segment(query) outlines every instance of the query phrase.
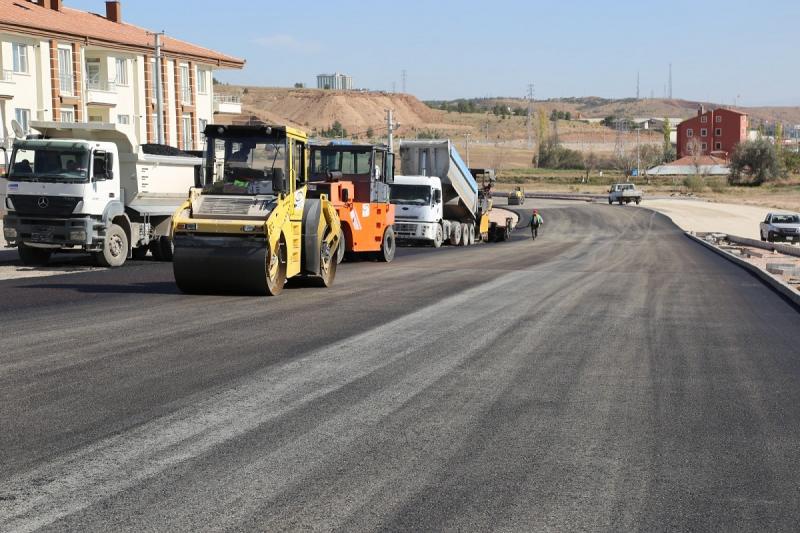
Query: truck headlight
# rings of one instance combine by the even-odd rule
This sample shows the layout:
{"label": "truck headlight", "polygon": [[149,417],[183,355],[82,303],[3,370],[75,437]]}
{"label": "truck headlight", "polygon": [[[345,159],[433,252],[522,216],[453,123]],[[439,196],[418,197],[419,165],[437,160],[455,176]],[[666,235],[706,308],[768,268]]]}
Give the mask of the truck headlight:
{"label": "truck headlight", "polygon": [[70,230],[69,235],[70,241],[77,242],[84,242],[86,239],[86,231],[81,229],[82,230]]}
{"label": "truck headlight", "polygon": [[16,239],[17,237],[17,232],[16,228],[10,227],[4,227],[4,237],[7,239]]}

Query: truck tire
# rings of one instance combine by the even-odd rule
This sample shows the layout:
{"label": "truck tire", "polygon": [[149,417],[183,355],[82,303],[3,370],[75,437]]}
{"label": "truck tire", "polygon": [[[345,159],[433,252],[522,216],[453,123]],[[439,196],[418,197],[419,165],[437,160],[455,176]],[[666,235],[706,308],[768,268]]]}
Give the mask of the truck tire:
{"label": "truck tire", "polygon": [[337,248],[337,252],[336,259],[338,265],[344,260],[347,246],[346,247],[346,242],[344,230],[340,230],[339,240],[339,244]]}
{"label": "truck tire", "polygon": [[144,260],[149,250],[149,246],[140,246],[132,249],[132,256],[134,260]]}
{"label": "truck tire", "polygon": [[440,248],[444,241],[444,232],[441,224],[437,224],[436,226],[434,238],[431,245],[435,248]]}
{"label": "truck tire", "polygon": [[454,246],[459,246],[461,242],[461,223],[456,223],[452,225],[450,237],[450,244]]}
{"label": "truck tire", "polygon": [[[333,285],[338,264],[336,258],[337,250],[334,250],[332,256],[326,260],[326,253],[330,255],[330,252],[326,252],[326,245],[325,241],[322,237],[319,242],[319,260],[320,272],[317,278],[317,284],[322,287],[330,287]],[[325,236],[325,230],[321,235]]]}
{"label": "truck tire", "polygon": [[469,228],[468,224],[462,222],[461,227],[462,238],[461,241],[461,245],[466,247],[470,245],[469,232]]}
{"label": "truck tire", "polygon": [[119,226],[115,224],[111,224],[106,234],[102,250],[94,254],[96,261],[99,266],[112,268],[121,266],[126,262],[128,251],[128,239],[124,230]]}
{"label": "truck tire", "polygon": [[635,204],[638,205],[640,204],[641,200],[641,198],[636,198],[635,200]]}
{"label": "truck tire", "polygon": [[390,226],[386,228],[384,233],[381,246],[381,250],[376,254],[379,261],[388,263],[392,261],[395,255],[396,249],[396,243],[393,228]]}
{"label": "truck tire", "polygon": [[277,296],[282,292],[286,281],[286,246],[282,239],[277,244],[277,249],[275,253],[268,251],[267,257],[265,262],[266,294],[269,296]]}
{"label": "truck tire", "polygon": [[45,266],[47,265],[52,254],[51,250],[31,247],[27,246],[22,243],[18,244],[18,251],[20,259],[23,265],[28,266]]}

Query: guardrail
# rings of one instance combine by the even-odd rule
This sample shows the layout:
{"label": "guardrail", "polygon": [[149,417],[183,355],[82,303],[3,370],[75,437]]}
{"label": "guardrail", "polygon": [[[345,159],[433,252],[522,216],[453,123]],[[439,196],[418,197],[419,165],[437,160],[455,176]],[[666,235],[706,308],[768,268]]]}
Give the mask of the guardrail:
{"label": "guardrail", "polygon": [[94,80],[87,80],[86,85],[87,90],[107,92],[114,93],[116,92],[116,83],[113,81],[109,81],[93,79]]}

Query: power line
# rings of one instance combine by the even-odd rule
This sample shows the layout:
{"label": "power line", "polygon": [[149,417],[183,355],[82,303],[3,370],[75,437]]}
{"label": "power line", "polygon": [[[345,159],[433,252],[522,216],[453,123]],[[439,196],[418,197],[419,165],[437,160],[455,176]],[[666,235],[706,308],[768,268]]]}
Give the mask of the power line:
{"label": "power line", "polygon": [[534,96],[534,85],[535,84],[531,83],[527,85],[528,91],[528,95],[527,126],[528,144],[528,148],[533,149],[532,132],[533,104]]}

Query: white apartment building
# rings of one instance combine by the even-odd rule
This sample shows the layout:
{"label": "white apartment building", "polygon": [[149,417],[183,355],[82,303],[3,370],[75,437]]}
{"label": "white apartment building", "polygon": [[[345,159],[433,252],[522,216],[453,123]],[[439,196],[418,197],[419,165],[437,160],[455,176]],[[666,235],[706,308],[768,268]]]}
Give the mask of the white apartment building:
{"label": "white apartment building", "polygon": [[352,90],[352,77],[348,75],[337,72],[333,74],[321,74],[317,75],[317,88],[321,89],[342,90]]}
{"label": "white apartment building", "polygon": [[[122,22],[120,1],[105,1],[105,16],[64,7],[62,0],[0,0],[0,134],[7,147],[13,139],[12,120],[16,120],[27,131],[32,120],[88,121],[120,124],[140,143],[157,143],[154,36],[145,29]],[[162,80],[164,140],[167,144],[183,149],[200,149],[202,145],[201,133],[206,124],[214,122],[215,114],[240,114],[242,105],[234,98],[215,98],[212,80],[214,69],[241,69],[245,65],[243,60],[165,36],[162,40]]]}

